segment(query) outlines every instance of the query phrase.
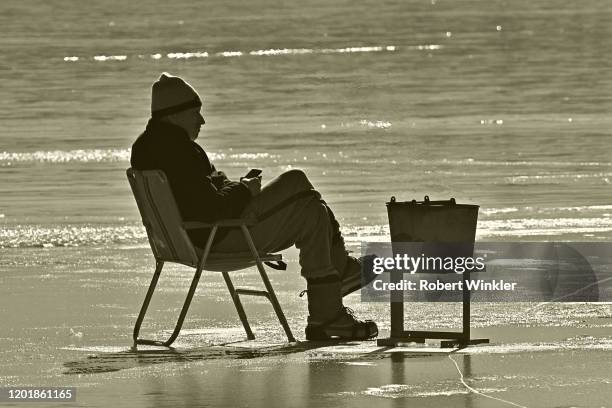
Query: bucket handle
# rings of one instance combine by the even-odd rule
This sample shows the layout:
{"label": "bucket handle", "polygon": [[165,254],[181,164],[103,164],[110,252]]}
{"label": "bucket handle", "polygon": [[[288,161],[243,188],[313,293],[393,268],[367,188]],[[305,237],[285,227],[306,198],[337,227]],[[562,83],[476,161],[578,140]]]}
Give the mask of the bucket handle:
{"label": "bucket handle", "polygon": [[[424,195],[424,201],[420,202],[417,202],[414,198],[410,203],[415,205],[418,204],[423,204],[427,205],[434,204],[444,204],[455,205],[456,201],[454,197],[452,197],[448,200],[431,201],[428,195]],[[393,196],[390,199],[390,203],[396,203],[396,198],[397,197]]]}
{"label": "bucket handle", "polygon": [[[427,205],[434,204],[444,204],[455,205],[456,201],[454,197],[452,197],[448,200],[445,200],[431,201],[428,195],[425,195],[424,198],[423,204]],[[417,202],[414,199],[413,202]]]}

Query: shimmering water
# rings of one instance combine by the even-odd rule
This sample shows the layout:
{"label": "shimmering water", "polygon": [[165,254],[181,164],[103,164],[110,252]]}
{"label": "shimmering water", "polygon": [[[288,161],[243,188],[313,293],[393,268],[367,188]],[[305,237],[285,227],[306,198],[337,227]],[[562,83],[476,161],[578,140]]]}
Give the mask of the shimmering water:
{"label": "shimmering water", "polygon": [[282,3],[259,1],[238,5],[220,1],[139,2],[103,1],[96,4],[6,0],[1,4],[2,50],[0,64],[3,73],[0,140],[0,247],[17,247],[145,243],[145,239],[123,171],[128,166],[129,146],[147,122],[150,85],[163,70],[185,77],[204,94],[206,124],[199,140],[219,168],[236,178],[252,167],[264,168],[264,181],[291,167],[303,168],[337,211],[346,233],[354,240],[387,236],[385,202],[394,194],[398,199],[455,197],[460,201],[482,205],[478,237],[490,239],[607,240],[612,236],[610,114],[612,106],[611,31],[612,3],[590,0],[577,4],[555,1],[368,1],[353,3],[313,1]]}

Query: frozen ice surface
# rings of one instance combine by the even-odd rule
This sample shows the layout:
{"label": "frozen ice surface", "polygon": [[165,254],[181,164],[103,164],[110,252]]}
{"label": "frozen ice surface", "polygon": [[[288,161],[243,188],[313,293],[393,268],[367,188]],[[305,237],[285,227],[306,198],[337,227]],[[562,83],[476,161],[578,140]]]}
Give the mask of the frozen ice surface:
{"label": "frozen ice surface", "polygon": [[[141,407],[156,406],[275,407],[298,406],[392,406],[400,400],[403,406],[458,406],[477,407],[500,406],[504,403],[474,393],[462,384],[453,358],[470,387],[485,394],[524,406],[606,406],[612,381],[608,370],[612,361],[612,304],[554,304],[550,305],[477,303],[473,305],[473,336],[490,338],[493,343],[461,349],[440,349],[436,342],[390,349],[376,346],[375,341],[334,343],[318,342],[288,344],[270,306],[264,298],[247,298],[244,303],[257,339],[247,341],[220,274],[204,273],[184,327],[173,349],[147,347],[131,350],[131,331],[153,270],[150,250],[138,246],[107,248],[41,248],[6,251],[0,263],[0,341],[3,346],[0,356],[0,381],[5,385],[76,386],[78,406],[93,407],[120,406]],[[170,265],[164,270],[142,330],[146,336],[161,338],[168,335],[190,281],[191,270]],[[306,300],[297,296],[304,284],[297,271],[293,251],[285,254],[290,264],[289,271],[269,273],[294,334],[302,341],[306,316]],[[406,305],[407,327],[418,329],[447,329],[459,326],[459,305],[413,303]],[[358,293],[345,300],[361,316],[377,320],[384,336],[388,335],[388,304],[361,302]],[[260,285],[255,269],[233,274],[236,285],[251,287]]]}

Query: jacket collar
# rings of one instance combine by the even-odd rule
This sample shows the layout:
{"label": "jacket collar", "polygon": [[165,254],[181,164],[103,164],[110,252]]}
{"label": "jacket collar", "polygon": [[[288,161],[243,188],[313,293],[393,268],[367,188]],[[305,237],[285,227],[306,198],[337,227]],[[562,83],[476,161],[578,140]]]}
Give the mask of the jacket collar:
{"label": "jacket collar", "polygon": [[184,139],[188,141],[191,141],[186,131],[181,127],[165,121],[161,121],[158,119],[151,118],[148,122],[146,128],[146,132],[156,137],[168,137]]}

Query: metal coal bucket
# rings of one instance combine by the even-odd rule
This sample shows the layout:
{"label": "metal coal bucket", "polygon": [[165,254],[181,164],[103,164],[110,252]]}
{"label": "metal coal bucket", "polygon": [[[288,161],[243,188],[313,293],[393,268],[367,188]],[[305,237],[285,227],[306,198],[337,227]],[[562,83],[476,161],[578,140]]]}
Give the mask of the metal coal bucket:
{"label": "metal coal bucket", "polygon": [[[479,205],[457,204],[454,198],[443,201],[431,201],[427,195],[423,201],[417,201],[397,202],[393,196],[387,204],[391,238],[394,255],[408,253],[430,257],[455,257],[472,257],[474,245]],[[427,271],[418,270],[415,272],[446,273],[441,270],[428,269]]]}
{"label": "metal coal bucket", "polygon": [[387,206],[391,238],[391,242],[425,242],[448,243],[473,243],[475,239],[479,206],[468,204],[457,204],[454,198],[444,201],[431,201],[426,195],[424,201],[413,201],[399,202],[393,196]]}
{"label": "metal coal bucket", "polygon": [[[472,257],[476,232],[479,205],[457,204],[454,198],[446,201],[431,201],[427,195],[423,201],[398,202],[393,196],[387,204],[391,239],[394,256],[407,250],[416,255],[443,257],[448,256],[456,257],[460,256]],[[470,337],[470,292],[465,283],[470,279],[470,271],[466,270],[463,274],[448,274],[446,279],[464,281],[461,297],[463,305],[462,328],[461,332],[443,331],[404,330],[404,291],[394,291],[390,298],[391,324],[390,337],[376,341],[379,346],[396,346],[401,343],[410,342],[424,343],[426,339],[441,339],[443,348],[457,345],[464,346],[470,344],[487,343],[488,339],[474,339]],[[391,283],[399,283],[403,277],[403,270],[391,270]],[[423,272],[439,272],[428,270]],[[418,269],[415,273],[423,273]]]}

